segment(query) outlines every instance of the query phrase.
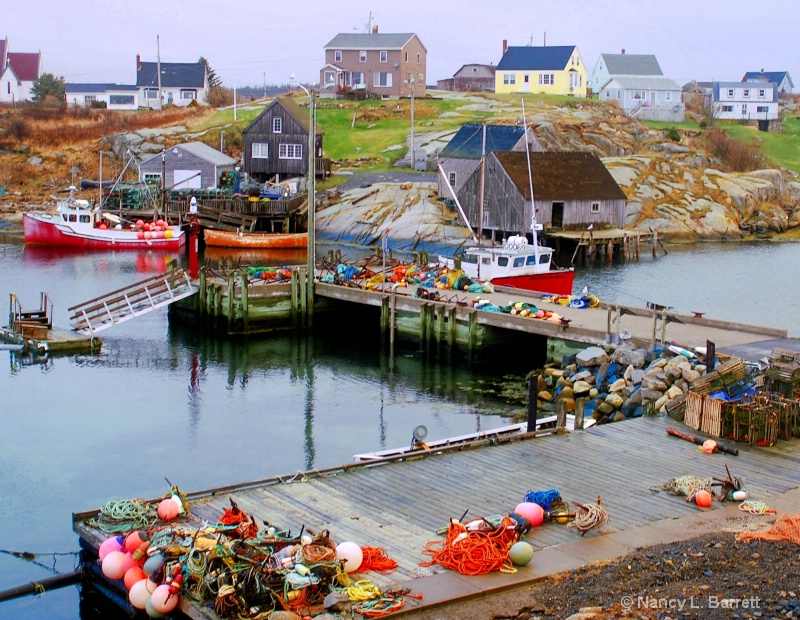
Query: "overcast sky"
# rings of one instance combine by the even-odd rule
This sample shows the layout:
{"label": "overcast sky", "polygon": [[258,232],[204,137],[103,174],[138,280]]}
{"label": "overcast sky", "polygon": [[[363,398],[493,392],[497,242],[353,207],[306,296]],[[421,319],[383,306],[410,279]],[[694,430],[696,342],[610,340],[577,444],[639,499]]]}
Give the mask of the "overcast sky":
{"label": "overcast sky", "polygon": [[305,83],[317,83],[324,60],[323,47],[338,33],[365,32],[370,19],[384,33],[417,33],[428,52],[426,83],[450,77],[465,63],[499,63],[504,38],[512,45],[577,45],[590,74],[600,53],[655,54],[665,75],[682,84],[690,80],[739,81],[748,70],[789,71],[800,89],[799,0],[668,0],[402,0],[397,2],[309,0],[105,0],[26,0],[4,3],[1,38],[7,36],[10,52],[42,52],[45,71],[65,78],[67,82],[108,82],[134,85],[136,55],[155,63],[160,49],[161,62],[193,62],[203,55],[227,86],[287,84],[292,73]]}

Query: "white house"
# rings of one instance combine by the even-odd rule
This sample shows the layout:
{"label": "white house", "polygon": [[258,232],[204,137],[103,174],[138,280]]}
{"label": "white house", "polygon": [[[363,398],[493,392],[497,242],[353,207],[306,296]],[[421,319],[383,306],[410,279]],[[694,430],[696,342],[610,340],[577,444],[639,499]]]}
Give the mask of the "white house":
{"label": "white house", "polygon": [[783,93],[792,94],[794,86],[792,79],[787,71],[780,71],[766,72],[762,70],[758,72],[747,72],[741,82],[760,82],[773,83],[777,84],[778,93]]}
{"label": "white house", "polygon": [[34,82],[43,74],[41,53],[13,53],[8,51],[8,39],[0,40],[0,102],[14,103],[20,101],[29,101],[32,97],[32,89]]}
{"label": "white house", "polygon": [[608,80],[615,77],[662,77],[663,73],[657,60],[654,55],[626,54],[624,48],[620,54],[611,54],[605,53],[600,55],[593,70],[590,82],[593,94],[597,94]]}
{"label": "white house", "polygon": [[136,59],[137,73],[137,80],[136,85],[139,92],[139,106],[159,109],[165,105],[187,106],[195,101],[201,105],[206,105],[209,88],[206,64],[202,62],[190,63],[168,63],[142,62],[138,54]]}
{"label": "white house", "polygon": [[651,120],[671,122],[682,122],[685,117],[685,106],[682,101],[681,88],[673,79],[662,77],[613,77],[601,86],[599,97],[601,101],[614,101],[630,116],[642,120]]}
{"label": "white house", "polygon": [[77,107],[83,106],[90,107],[101,101],[107,109],[120,110],[136,110],[139,106],[139,92],[137,87],[133,85],[66,83],[65,88],[65,98],[68,106]]}
{"label": "white house", "polygon": [[779,120],[779,92],[777,84],[773,83],[727,82],[714,82],[706,94],[706,104],[712,106],[714,117],[721,120],[734,120],[757,123],[760,130],[768,131],[771,121]]}

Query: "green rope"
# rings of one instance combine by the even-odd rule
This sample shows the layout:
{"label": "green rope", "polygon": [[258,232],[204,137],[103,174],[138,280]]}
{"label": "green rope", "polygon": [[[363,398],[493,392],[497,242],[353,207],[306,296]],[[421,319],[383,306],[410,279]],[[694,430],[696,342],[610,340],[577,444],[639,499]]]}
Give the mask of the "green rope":
{"label": "green rope", "polygon": [[120,533],[149,528],[156,523],[158,517],[156,508],[142,499],[136,498],[128,500],[120,500],[113,497],[101,507],[99,517],[87,523],[97,527],[106,533]]}

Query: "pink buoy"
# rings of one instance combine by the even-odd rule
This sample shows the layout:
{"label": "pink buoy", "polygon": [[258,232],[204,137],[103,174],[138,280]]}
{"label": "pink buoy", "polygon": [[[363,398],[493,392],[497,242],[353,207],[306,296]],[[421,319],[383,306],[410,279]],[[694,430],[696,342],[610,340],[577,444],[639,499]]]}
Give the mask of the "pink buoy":
{"label": "pink buoy", "polygon": [[147,588],[147,580],[141,580],[137,582],[130,588],[128,597],[132,606],[140,610],[144,610],[151,593]]}
{"label": "pink buoy", "polygon": [[125,539],[125,548],[127,552],[133,553],[143,543],[143,539],[140,537],[139,532],[135,531],[127,536]]}
{"label": "pink buoy", "polygon": [[158,227],[162,227],[166,226],[166,222],[162,219],[158,219],[156,222],[156,224]]}
{"label": "pink buoy", "polygon": [[137,238],[141,240],[144,239],[144,235],[145,233],[141,231],[138,231],[137,234]]}
{"label": "pink buoy", "polygon": [[147,231],[143,233],[143,238],[146,240],[151,238],[152,237],[152,233],[148,231]]}
{"label": "pink buoy", "polygon": [[159,518],[165,521],[170,521],[176,518],[179,513],[179,509],[175,502],[174,503],[170,497],[161,501],[157,510]]}
{"label": "pink buoy", "polygon": [[363,552],[360,546],[353,542],[343,542],[336,546],[336,559],[344,562],[344,570],[348,573],[356,572],[363,560]]}
{"label": "pink buoy", "polygon": [[162,584],[153,592],[150,599],[152,607],[159,613],[164,614],[169,613],[177,605],[179,598],[179,594],[170,592],[169,586],[165,584]]}
{"label": "pink buoy", "polygon": [[121,551],[112,551],[106,555],[101,565],[103,574],[110,579],[115,580],[123,578],[128,567],[126,569],[126,554]]}
{"label": "pink buoy", "polygon": [[136,227],[138,228],[142,228],[144,224],[144,222],[142,219],[138,219],[135,224]]}
{"label": "pink buoy", "polygon": [[146,230],[146,232],[151,230],[151,225],[148,223],[143,223],[142,227],[145,232]]}
{"label": "pink buoy", "polygon": [[544,519],[544,510],[538,504],[531,502],[524,502],[517,505],[515,509],[516,514],[529,520],[534,527],[540,525]]}
{"label": "pink buoy", "polygon": [[122,548],[122,544],[124,540],[124,536],[114,536],[105,540],[99,547],[98,556],[101,562],[102,562],[111,551],[118,551]]}

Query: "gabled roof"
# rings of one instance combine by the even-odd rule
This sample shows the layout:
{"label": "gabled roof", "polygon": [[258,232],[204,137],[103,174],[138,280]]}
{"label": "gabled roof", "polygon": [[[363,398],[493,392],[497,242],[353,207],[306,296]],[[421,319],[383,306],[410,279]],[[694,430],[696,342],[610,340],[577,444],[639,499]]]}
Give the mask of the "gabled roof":
{"label": "gabled roof", "polygon": [[0,41],[0,73],[5,67],[5,61],[8,45],[8,41],[7,37]]}
{"label": "gabled roof", "polygon": [[775,102],[779,101],[779,91],[778,84],[761,82],[757,83],[739,82],[712,82],[710,89],[714,101],[720,101],[720,92],[725,89],[762,89],[770,88],[772,92],[772,101]]}
{"label": "gabled roof", "polygon": [[[161,87],[172,88],[180,87],[201,88],[205,86],[206,65],[202,62],[192,63],[162,63],[160,64],[161,72]],[[137,87],[158,87],[159,83],[158,76],[158,63],[150,62],[141,62],[137,72]]]}
{"label": "gabled roof", "polygon": [[[626,200],[626,195],[602,162],[594,153],[586,152],[529,152],[535,199],[564,201],[581,200]],[[530,201],[530,185],[525,152],[513,151],[498,151],[493,153],[525,199]]]}
{"label": "gabled roof", "polygon": [[329,42],[324,47],[324,49],[347,49],[368,50],[372,49],[385,50],[398,50],[403,48],[415,35],[414,33],[339,33]]}
{"label": "gabled roof", "polygon": [[608,80],[600,89],[606,89],[611,82],[616,83],[625,90],[646,90],[669,91],[681,91],[680,87],[673,79],[662,77],[625,77],[615,76]]}
{"label": "gabled roof", "polygon": [[9,52],[7,55],[8,64],[12,69],[16,77],[21,81],[36,81],[39,77],[40,53],[15,53]]}
{"label": "gabled roof", "polygon": [[576,48],[575,46],[525,47],[514,47],[507,47],[507,49],[497,66],[497,71],[506,70],[564,70]]}
{"label": "gabled roof", "polygon": [[137,87],[134,85],[123,85],[104,83],[67,83],[65,86],[65,93],[104,93],[108,91],[136,91]]}
{"label": "gabled roof", "polygon": [[[486,77],[490,78],[494,76],[497,68],[493,65],[471,63],[463,65],[454,75],[454,77],[473,77],[477,78]],[[463,75],[459,75],[463,72]]]}
{"label": "gabled roof", "polygon": [[[483,125],[475,123],[468,123],[463,125],[440,153],[440,157],[466,159],[480,159],[483,153]],[[511,150],[525,136],[525,127],[514,125],[486,125],[486,153],[496,150],[505,151]]]}
{"label": "gabled roof", "polygon": [[[236,164],[237,160],[203,143],[194,141],[196,142],[189,142],[176,145],[167,150],[168,152],[177,149],[193,155],[216,166],[230,166]],[[161,152],[147,159],[142,161],[142,164],[157,158],[161,158]]]}
{"label": "gabled roof", "polygon": [[751,81],[772,82],[780,85],[784,79],[787,79],[790,87],[794,88],[793,82],[788,72],[786,71],[767,72],[761,71],[756,72],[747,72],[742,81],[745,82]]}
{"label": "gabled roof", "polygon": [[655,56],[651,55],[623,54],[601,54],[601,58],[605,63],[607,70],[610,75],[662,76],[663,73]]}
{"label": "gabled roof", "polygon": [[[274,106],[281,106],[302,126],[307,134],[309,131],[309,115],[308,110],[303,108],[291,97],[276,97],[244,130],[245,133],[258,122],[262,116],[269,114]],[[323,134],[317,123],[316,132],[317,136]]]}

